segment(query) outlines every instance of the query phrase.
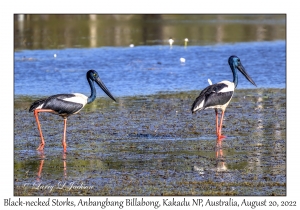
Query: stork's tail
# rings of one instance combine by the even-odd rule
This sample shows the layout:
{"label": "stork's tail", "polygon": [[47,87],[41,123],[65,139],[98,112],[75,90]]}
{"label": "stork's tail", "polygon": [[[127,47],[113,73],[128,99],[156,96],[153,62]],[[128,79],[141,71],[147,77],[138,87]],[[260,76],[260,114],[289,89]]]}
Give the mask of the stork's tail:
{"label": "stork's tail", "polygon": [[191,109],[192,113],[193,114],[198,111],[202,110],[204,107],[203,108],[205,97],[204,95],[200,94],[196,99],[192,105]]}
{"label": "stork's tail", "polygon": [[38,99],[40,100],[35,100],[37,101],[33,102],[29,109],[29,112],[35,111],[34,110],[45,102],[45,99]]}

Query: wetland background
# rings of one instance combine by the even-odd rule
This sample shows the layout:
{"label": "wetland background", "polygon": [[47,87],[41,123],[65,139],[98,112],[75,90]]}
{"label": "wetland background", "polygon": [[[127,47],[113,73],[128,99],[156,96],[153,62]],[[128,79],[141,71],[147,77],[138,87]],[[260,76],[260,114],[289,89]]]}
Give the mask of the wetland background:
{"label": "wetland background", "polygon": [[[286,195],[286,15],[63,15],[47,15],[15,15],[14,22],[14,195],[231,195]],[[39,98],[58,93],[80,92],[89,95],[89,89],[85,74],[90,68],[98,71],[102,80],[117,99],[118,104],[108,100],[102,92],[98,91],[98,99],[83,109],[80,114],[69,117],[67,132],[68,154],[62,155],[61,138],[63,125],[60,117],[49,114],[40,115],[41,122],[46,144],[45,150],[42,154],[35,150],[39,143],[39,137],[33,114],[28,112],[29,104]],[[259,87],[255,88],[240,75],[237,90],[225,114],[224,133],[227,137],[221,144],[216,144],[215,133],[215,117],[213,109],[191,115],[190,106],[202,89],[208,85],[207,79],[210,78],[214,83],[224,80],[232,80],[232,74],[227,62],[228,57],[233,54],[239,56],[245,68]],[[59,183],[75,183],[93,187],[93,189],[67,191],[57,187],[53,191],[31,187],[38,184],[57,186]],[[171,36],[175,41],[172,47],[167,41]],[[187,62],[180,62],[180,58],[185,58]],[[185,44],[185,37],[190,40]]]}

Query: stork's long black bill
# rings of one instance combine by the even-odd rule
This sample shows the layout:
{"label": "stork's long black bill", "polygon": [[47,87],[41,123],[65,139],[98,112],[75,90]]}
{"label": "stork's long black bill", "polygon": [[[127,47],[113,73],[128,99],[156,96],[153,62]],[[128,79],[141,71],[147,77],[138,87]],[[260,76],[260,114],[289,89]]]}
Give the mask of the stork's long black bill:
{"label": "stork's long black bill", "polygon": [[246,79],[254,85],[257,86],[253,80],[248,74],[242,64],[241,64],[237,66],[238,70],[246,77]]}
{"label": "stork's long black bill", "polygon": [[99,77],[95,80],[96,82],[100,87],[110,98],[116,102],[116,100],[112,95],[105,85],[104,84]]}

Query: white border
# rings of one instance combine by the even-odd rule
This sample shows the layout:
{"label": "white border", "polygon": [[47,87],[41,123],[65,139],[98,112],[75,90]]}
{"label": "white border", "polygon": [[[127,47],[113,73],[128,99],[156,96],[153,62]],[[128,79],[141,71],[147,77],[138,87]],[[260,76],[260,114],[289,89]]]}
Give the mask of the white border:
{"label": "white border", "polygon": [[[287,122],[287,196],[281,197],[234,197],[234,200],[241,202],[244,198],[250,200],[264,200],[262,199],[281,201],[297,201],[298,209],[300,205],[299,186],[298,176],[300,167],[298,162],[299,146],[300,139],[297,135],[296,130],[299,125],[298,99],[300,94],[296,94],[300,89],[296,86],[298,81],[300,68],[298,64],[299,60],[299,17],[298,6],[295,2],[277,1],[261,1],[256,0],[248,1],[198,1],[194,0],[176,1],[161,1],[156,0],[146,1],[98,1],[66,1],[66,2],[54,0],[46,1],[34,1],[30,0],[24,1],[17,0],[12,2],[1,2],[0,11],[1,41],[0,50],[1,59],[0,66],[0,70],[1,112],[1,169],[2,175],[0,180],[1,194],[0,205],[3,206],[5,198],[18,199],[13,196],[13,101],[13,13],[122,13],[137,13],[141,14],[146,13],[167,13],[178,14],[193,13],[197,14],[210,13],[218,13],[227,14],[236,13],[240,14],[247,13],[280,13],[287,14]],[[21,197],[22,199],[35,201],[38,197]],[[226,201],[228,197],[210,197],[215,200],[221,198]],[[112,197],[113,200],[119,199],[123,200],[127,197]],[[153,199],[162,201],[163,197],[153,197]],[[65,197],[58,197],[60,199],[64,201]],[[176,199],[180,200],[184,197],[177,197]],[[198,197],[205,199],[211,198],[209,197]],[[140,209],[140,207],[133,207],[132,209]],[[190,209],[199,209],[199,207],[194,207]],[[73,196],[71,199],[80,199]],[[162,207],[158,209],[166,209]]]}

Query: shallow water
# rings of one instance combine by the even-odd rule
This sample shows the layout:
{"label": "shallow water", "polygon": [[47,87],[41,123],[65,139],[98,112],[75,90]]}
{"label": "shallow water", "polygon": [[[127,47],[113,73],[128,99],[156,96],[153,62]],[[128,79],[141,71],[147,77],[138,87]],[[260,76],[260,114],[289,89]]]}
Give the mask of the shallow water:
{"label": "shallow water", "polygon": [[[228,80],[232,81],[232,74],[227,61],[229,56],[233,54],[239,56],[248,73],[253,79],[259,88],[284,88],[286,84],[286,45],[285,41],[274,41],[272,42],[259,42],[228,44],[208,46],[190,46],[186,48],[182,46],[173,46],[171,50],[169,46],[143,46],[131,48],[127,47],[109,47],[82,49],[36,50],[27,50],[15,52],[14,79],[14,89],[15,95],[51,95],[59,93],[70,93],[78,92],[88,95],[90,91],[85,75],[87,70],[94,69],[98,71],[103,81],[115,97],[125,96],[144,95],[153,94],[166,91],[181,91],[200,90],[204,88],[208,85],[207,79],[210,78],[215,83],[224,80]],[[253,88],[252,84],[247,81],[240,73],[238,88]],[[97,95],[102,96],[105,94],[100,90]],[[186,59],[185,63],[180,62],[181,57]],[[58,57],[52,57],[55,53]]]}
{"label": "shallow water", "polygon": [[[70,117],[68,121],[67,136],[68,150],[67,154],[63,156],[61,142],[63,123],[60,117],[50,114],[39,115],[46,143],[45,149],[43,153],[35,151],[40,141],[33,113],[28,113],[28,107],[35,98],[27,97],[20,97],[15,102],[14,175],[15,195],[286,195],[286,100],[285,89],[249,89],[237,91],[225,114],[223,131],[226,137],[221,144],[217,144],[215,134],[214,110],[209,110],[192,115],[189,110],[194,98],[198,95],[198,91],[152,95],[139,97],[120,97],[120,103],[116,104],[107,99],[98,99],[79,114]],[[70,189],[72,185],[77,186],[85,186],[85,189]],[[52,187],[51,191],[45,186]]]}

